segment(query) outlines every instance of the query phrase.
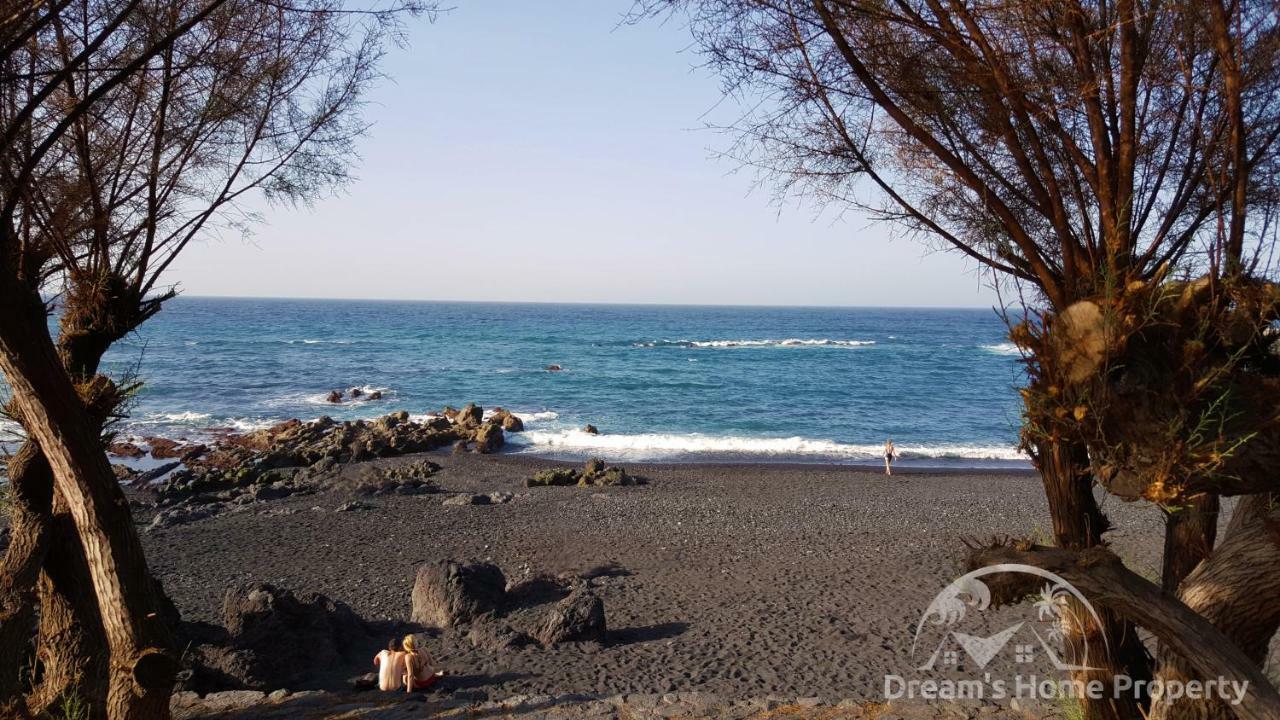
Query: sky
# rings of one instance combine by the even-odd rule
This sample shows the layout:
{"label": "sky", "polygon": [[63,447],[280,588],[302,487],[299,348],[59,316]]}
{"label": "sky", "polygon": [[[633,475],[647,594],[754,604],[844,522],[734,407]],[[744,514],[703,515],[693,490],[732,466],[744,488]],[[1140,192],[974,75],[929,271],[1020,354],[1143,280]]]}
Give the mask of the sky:
{"label": "sky", "polygon": [[188,248],[167,277],[188,295],[502,301],[776,305],[991,307],[996,300],[970,262],[954,253],[937,252],[855,212],[791,202],[780,206],[756,174],[716,155],[731,139],[704,126],[736,116],[736,104],[723,100],[719,79],[702,65],[686,26],[676,20],[621,24],[632,0],[456,0],[456,6],[432,22],[412,21],[408,48],[391,50],[383,66],[389,76],[369,97],[370,136],[361,141],[355,182],[308,208],[267,208],[263,223],[248,240],[235,234],[209,238]]}

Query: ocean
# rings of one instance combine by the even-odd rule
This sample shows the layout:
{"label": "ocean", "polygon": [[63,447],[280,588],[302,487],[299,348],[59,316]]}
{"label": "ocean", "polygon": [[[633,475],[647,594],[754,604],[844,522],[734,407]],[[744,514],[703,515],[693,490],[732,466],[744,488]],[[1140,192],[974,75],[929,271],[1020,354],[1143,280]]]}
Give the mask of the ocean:
{"label": "ocean", "polygon": [[[124,436],[203,437],[216,428],[255,429],[289,418],[369,418],[402,409],[418,415],[469,402],[507,408],[525,418],[527,432],[509,435],[510,451],[569,458],[600,455],[612,460],[878,463],[885,438],[894,438],[905,465],[975,467],[1026,466],[1026,459],[1016,451],[1023,370],[1003,322],[993,310],[955,309],[708,307],[197,298],[182,296],[109,353],[103,369],[115,375],[132,375],[145,382],[120,429]],[[382,400],[328,404],[328,391],[354,388],[382,392]],[[580,430],[587,422],[599,428],[599,436]]]}

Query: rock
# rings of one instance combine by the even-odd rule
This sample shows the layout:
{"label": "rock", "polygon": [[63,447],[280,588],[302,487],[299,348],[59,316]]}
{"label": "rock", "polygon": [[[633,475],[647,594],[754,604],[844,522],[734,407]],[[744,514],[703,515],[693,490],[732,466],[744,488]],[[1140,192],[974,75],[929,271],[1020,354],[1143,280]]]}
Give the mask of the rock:
{"label": "rock", "polygon": [[210,517],[221,508],[217,503],[197,504],[184,503],[165,509],[155,515],[147,530],[152,531],[192,522]]}
{"label": "rock", "polygon": [[490,504],[490,497],[486,495],[462,494],[458,494],[450,497],[442,502],[443,505],[452,506],[481,505],[486,505]]}
{"label": "rock", "polygon": [[348,396],[353,400],[361,397],[364,395],[364,391],[359,387],[352,387],[348,393]]}
{"label": "rock", "polygon": [[496,565],[485,562],[462,563],[447,560],[423,565],[418,569],[413,588],[411,621],[432,627],[445,628],[468,622],[497,611],[505,600],[506,578]]}
{"label": "rock", "polygon": [[354,489],[357,494],[364,496],[374,496],[392,494],[405,495],[431,493],[438,489],[430,478],[439,470],[439,466],[429,461],[421,460],[400,465],[396,465],[388,468],[368,468],[361,472],[356,481]]}
{"label": "rock", "polygon": [[367,395],[367,400],[371,401],[375,401],[383,399],[383,394],[381,390],[376,390]]}
{"label": "rock", "polygon": [[348,680],[348,685],[353,692],[361,692],[370,691],[376,689],[378,685],[378,677],[377,673],[369,673],[353,677]]}
{"label": "rock", "polygon": [[474,436],[476,453],[488,454],[494,452],[502,448],[505,443],[505,438],[501,426],[491,423],[486,423],[477,430]]}
{"label": "rock", "polygon": [[237,660],[244,684],[256,689],[299,688],[314,686],[319,674],[346,663],[353,652],[363,649],[372,639],[365,623],[346,605],[315,593],[296,594],[268,584],[258,583],[242,586],[227,592],[223,605],[223,621],[231,637],[228,648]]}
{"label": "rock", "polygon": [[150,453],[153,458],[158,459],[168,459],[180,457],[182,453],[177,449],[182,445],[178,442],[170,439],[157,437],[148,437],[143,440],[150,448]]}
{"label": "rock", "polygon": [[579,481],[579,472],[575,470],[566,468],[554,468],[536,472],[534,476],[526,480],[526,487],[553,486],[566,486],[577,485]]}
{"label": "rock", "polygon": [[549,372],[559,372],[563,370],[561,366],[557,364],[550,364],[545,367],[545,370]]}
{"label": "rock", "polygon": [[629,486],[637,483],[634,479],[621,468],[617,467],[610,467],[589,475],[584,472],[578,485],[585,486]]}
{"label": "rock", "polygon": [[183,463],[175,462],[164,463],[156,467],[136,474],[133,478],[135,483],[141,485],[149,483],[165,475],[178,467]]}
{"label": "rock", "polygon": [[583,432],[588,434],[595,435],[599,435],[599,430],[594,425],[590,424],[586,424],[583,428]]}
{"label": "rock", "polygon": [[547,645],[571,641],[592,641],[603,642],[606,634],[606,622],[603,601],[587,588],[579,587],[558,603],[549,613],[535,636],[542,644]]}
{"label": "rock", "polygon": [[452,453],[454,456],[463,454],[469,451],[470,442],[464,439],[460,439],[455,442],[452,447]]}
{"label": "rock", "polygon": [[147,453],[138,446],[130,442],[117,441],[112,443],[108,447],[108,453],[117,457],[138,458],[142,457]]}
{"label": "rock", "polygon": [[483,418],[483,408],[475,405],[474,403],[468,403],[464,408],[458,411],[451,419],[454,424],[462,428],[476,428],[481,425]]}
{"label": "rock", "polygon": [[501,651],[531,644],[535,641],[526,633],[515,630],[508,625],[492,622],[482,622],[472,625],[467,637],[474,647],[493,652]]}
{"label": "rock", "polygon": [[326,402],[335,404],[343,402],[343,395],[341,391],[335,390],[331,390],[326,397]]}
{"label": "rock", "polygon": [[607,466],[603,458],[592,458],[588,459],[583,468],[583,474],[589,476],[595,475],[604,472]]}
{"label": "rock", "polygon": [[523,421],[517,416],[502,408],[496,408],[490,417],[489,422],[495,423],[501,426],[504,431],[509,432],[522,432],[524,429]]}
{"label": "rock", "polygon": [[353,500],[342,504],[335,508],[335,512],[345,512],[367,510],[375,509],[374,506],[359,500]]}
{"label": "rock", "polygon": [[510,502],[514,497],[512,493],[499,491],[494,491],[487,496],[490,504],[504,504]]}

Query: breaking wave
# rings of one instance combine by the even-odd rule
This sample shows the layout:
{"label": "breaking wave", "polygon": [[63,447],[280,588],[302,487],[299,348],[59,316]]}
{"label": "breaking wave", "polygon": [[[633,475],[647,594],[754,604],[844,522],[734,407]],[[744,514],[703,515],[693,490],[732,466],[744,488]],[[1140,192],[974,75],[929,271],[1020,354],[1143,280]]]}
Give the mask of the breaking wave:
{"label": "breaking wave", "polygon": [[[576,452],[597,451],[637,459],[657,459],[703,454],[847,461],[877,460],[883,456],[883,446],[879,444],[850,444],[802,437],[768,438],[723,435],[650,433],[644,434],[591,434],[575,429],[554,431],[531,430],[508,436],[509,443],[532,452]],[[1024,461],[1028,458],[1014,447],[983,446],[951,444],[924,446],[897,444],[901,460],[1010,461]]]}
{"label": "breaking wave", "polygon": [[1017,345],[1011,342],[1005,342],[1003,343],[984,345],[980,345],[981,349],[992,354],[1013,356],[1017,356],[1021,355],[1021,351]]}
{"label": "breaking wave", "polygon": [[816,339],[786,338],[788,339],[732,340],[659,340],[637,343],[632,346],[637,347],[727,348],[774,347],[838,347],[849,348],[876,345],[876,340],[845,340],[821,338]]}

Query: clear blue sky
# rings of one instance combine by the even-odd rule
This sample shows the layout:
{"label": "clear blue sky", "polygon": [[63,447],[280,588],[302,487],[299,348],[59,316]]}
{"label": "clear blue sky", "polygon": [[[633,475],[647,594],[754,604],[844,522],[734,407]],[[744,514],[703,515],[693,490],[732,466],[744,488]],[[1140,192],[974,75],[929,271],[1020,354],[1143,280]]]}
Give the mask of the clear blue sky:
{"label": "clear blue sky", "polygon": [[273,208],[249,242],[231,235],[190,247],[169,276],[191,295],[523,301],[916,306],[993,306],[994,300],[969,262],[952,253],[937,253],[859,215],[772,203],[771,188],[755,188],[755,174],[713,157],[712,149],[727,147],[728,138],[701,128],[708,119],[728,121],[736,108],[721,101],[719,80],[699,65],[686,28],[678,22],[618,26],[632,0],[581,0],[534,3],[526,0],[457,0],[457,7],[433,23],[414,23],[408,49],[391,51],[385,66],[392,79],[379,86],[366,113],[375,126],[362,144],[358,180],[337,197],[323,199],[312,208]]}

